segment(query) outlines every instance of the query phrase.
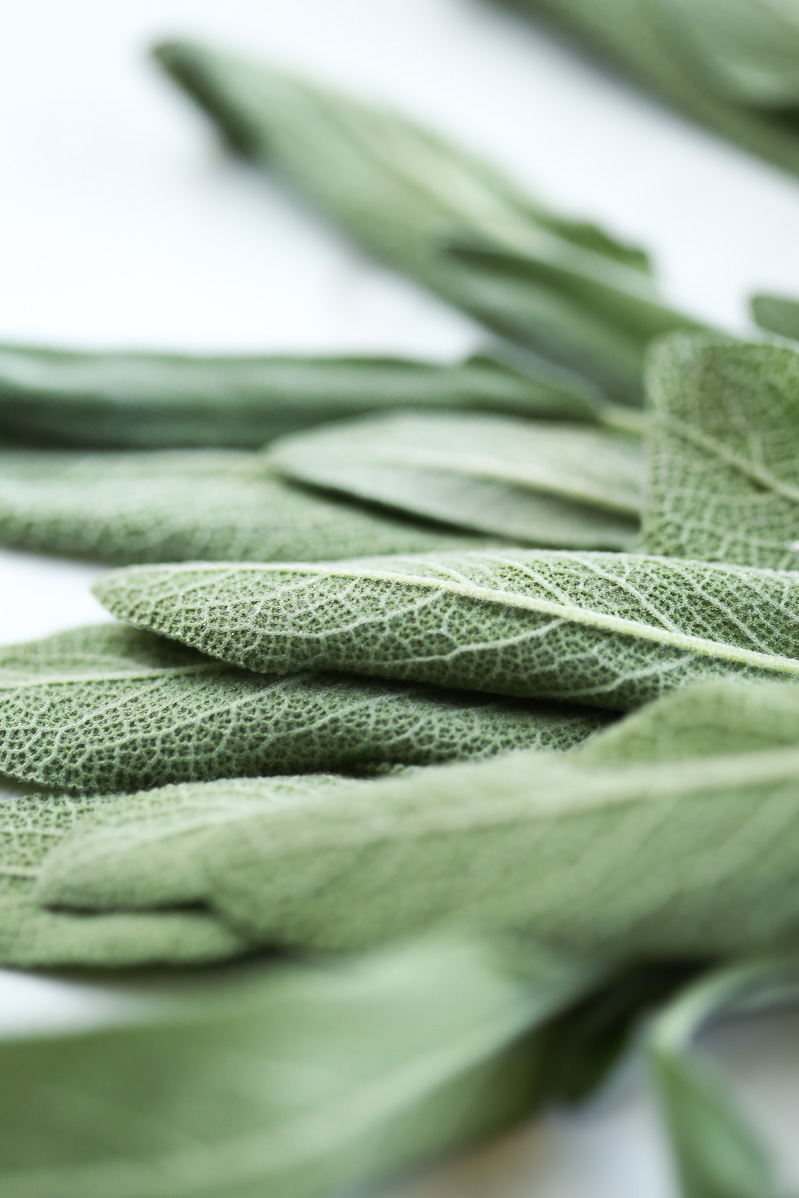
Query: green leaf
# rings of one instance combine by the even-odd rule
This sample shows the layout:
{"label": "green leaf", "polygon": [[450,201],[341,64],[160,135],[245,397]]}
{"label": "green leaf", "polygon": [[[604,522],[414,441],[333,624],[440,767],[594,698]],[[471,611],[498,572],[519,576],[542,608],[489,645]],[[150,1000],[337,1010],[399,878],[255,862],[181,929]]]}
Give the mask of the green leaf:
{"label": "green leaf", "polygon": [[799,574],[622,554],[561,553],[507,548],[481,552],[359,559],[337,563],[143,566],[108,574],[95,585],[95,594],[119,618],[194,646],[213,656],[252,669],[277,672],[329,669],[512,695],[565,699],[625,710],[689,682],[729,676],[799,680],[797,625],[799,614]]}
{"label": "green leaf", "polygon": [[32,897],[44,858],[81,819],[99,811],[104,800],[40,795],[8,795],[8,785],[1,784],[4,792],[0,806],[0,960],[5,965],[29,967],[56,966],[112,966],[209,961],[243,953],[247,940],[202,909],[136,913],[114,912],[94,914],[47,910]]}
{"label": "green leaf", "polygon": [[492,1133],[526,1114],[536,1103],[541,1084],[539,1059],[549,1020],[596,982],[597,968],[522,946],[454,942],[419,945],[384,956],[325,967],[319,965],[268,970],[154,1010],[134,1023],[101,1030],[0,1042],[0,1066],[4,1079],[0,1126],[0,1185],[5,1198],[251,1198],[325,1198]]}
{"label": "green leaf", "polygon": [[592,0],[503,0],[517,7],[544,17],[563,27],[691,118],[750,151],[794,173],[799,173],[799,90],[796,68],[799,60],[799,25],[793,7],[778,0],[604,0],[601,5]]}
{"label": "green leaf", "polygon": [[[180,890],[163,888],[166,841],[180,845],[181,874],[192,879],[184,899],[205,903],[256,944],[300,946],[329,950],[353,949],[434,928],[519,929],[555,945],[617,956],[697,958],[745,953],[799,939],[796,863],[799,852],[799,737],[789,746],[728,753],[734,728],[745,728],[757,707],[748,687],[730,686],[729,722],[713,755],[710,734],[700,756],[672,761],[650,750],[639,761],[636,722],[625,754],[621,734],[626,722],[569,755],[520,752],[485,762],[433,767],[383,779],[341,784],[313,806],[298,802],[215,822],[212,834],[192,827],[191,808],[203,795],[183,792],[180,811],[165,795],[158,825],[134,795],[82,825],[48,857],[37,891],[40,902],[82,908],[120,910],[182,900]],[[677,696],[654,707],[651,727],[663,726],[665,742],[673,741]],[[613,752],[602,757],[603,738],[614,739]]]}
{"label": "green leaf", "polygon": [[648,432],[650,478],[644,513],[644,539],[649,551],[710,561],[722,561],[793,571],[799,564],[799,435],[799,352],[788,346],[769,344],[738,344],[682,336],[662,342],[653,352],[648,374],[650,409]]}
{"label": "green leaf", "polygon": [[259,447],[272,438],[326,421],[386,408],[460,408],[579,420],[596,420],[604,409],[600,394],[576,378],[527,363],[522,367],[507,356],[483,354],[454,365],[378,357],[221,357],[125,352],[72,352],[20,345],[0,345],[0,429],[4,435],[43,444],[116,448]]}
{"label": "green leaf", "polygon": [[273,476],[263,455],[232,451],[181,451],[114,453],[16,449],[0,453],[0,543],[13,548],[87,558],[113,564],[189,560],[310,560],[367,553],[413,552],[481,543],[451,529],[445,530],[306,492]]}
{"label": "green leaf", "polygon": [[727,1088],[706,1068],[692,1060],[691,1041],[711,1021],[756,1003],[760,1007],[797,999],[799,992],[799,966],[794,959],[752,962],[712,974],[684,992],[655,1023],[650,1036],[650,1056],[661,1104],[665,1115],[684,1198],[776,1198],[782,1193],[766,1148],[727,1097]]}
{"label": "green leaf", "polygon": [[750,303],[752,314],[759,327],[766,331],[790,340],[799,340],[799,301],[785,297],[761,294],[752,296]]}
{"label": "green leaf", "polygon": [[481,415],[417,415],[399,414],[336,424],[278,441],[270,452],[270,462],[289,478],[395,508],[403,512],[526,543],[579,548],[626,548],[637,539],[643,465],[640,442],[632,437],[599,429]]}
{"label": "green leaf", "polygon": [[463,757],[481,757],[521,747],[568,749],[581,742],[606,721],[602,714],[575,708],[478,697],[431,688],[321,675],[265,676],[225,666],[198,653],[128,628],[103,624],[0,650],[0,770],[22,781],[82,794],[122,792],[172,782],[324,770],[365,771],[393,764],[425,764]]}
{"label": "green leaf", "polygon": [[[627,315],[639,300],[644,306],[656,298],[645,256],[586,223],[561,218],[531,198],[496,169],[426,129],[393,113],[261,63],[235,57],[197,43],[175,42],[155,47],[157,63],[208,113],[235,149],[271,167],[371,252],[493,328],[556,361],[585,372],[626,402],[640,403],[643,338],[631,339]],[[450,243],[470,240],[536,262],[540,272],[509,284],[447,251]],[[671,312],[669,328],[685,327],[693,322]]]}

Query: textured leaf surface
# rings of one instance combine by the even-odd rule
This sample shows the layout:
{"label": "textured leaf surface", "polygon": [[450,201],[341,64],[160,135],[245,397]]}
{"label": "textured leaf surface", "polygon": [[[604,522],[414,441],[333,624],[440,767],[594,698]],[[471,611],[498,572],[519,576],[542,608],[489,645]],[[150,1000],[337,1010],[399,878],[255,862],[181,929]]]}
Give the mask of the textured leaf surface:
{"label": "textured leaf surface", "polygon": [[215,560],[311,560],[366,553],[419,552],[463,543],[465,534],[437,529],[303,491],[273,476],[262,455],[231,451],[185,451],[146,453],[83,453],[72,451],[18,449],[0,453],[0,542],[12,548],[88,558],[118,565],[148,561]]}
{"label": "textured leaf surface", "polygon": [[637,537],[643,473],[642,447],[636,438],[597,429],[492,416],[401,415],[338,423],[279,441],[270,452],[270,462],[291,479],[394,507],[404,512],[529,544],[584,548],[628,548]]}
{"label": "textured leaf surface", "polygon": [[95,915],[47,910],[34,900],[33,893],[43,859],[80,819],[97,812],[102,801],[43,795],[8,795],[6,786],[0,804],[0,961],[7,966],[116,966],[137,964],[202,962],[239,954],[246,949],[246,940],[202,910],[131,914],[118,911]]}
{"label": "textured leaf surface", "polygon": [[[500,332],[531,346],[557,361],[586,372],[627,400],[640,402],[640,375],[644,338],[631,339],[628,316],[638,300],[645,309],[656,299],[644,255],[583,222],[562,219],[529,197],[495,169],[425,129],[393,113],[259,63],[234,57],[199,44],[181,42],[159,45],[154,52],[158,63],[207,111],[236,149],[271,166],[372,252]],[[523,283],[500,280],[447,252],[447,243],[469,239],[511,254],[524,253],[527,264]],[[692,322],[672,312],[669,327],[676,329]]]}
{"label": "textured leaf surface", "polygon": [[[689,691],[653,708],[651,743],[640,754],[640,728],[633,718],[571,754],[514,753],[487,762],[436,767],[384,779],[341,784],[311,807],[299,801],[216,823],[213,835],[196,833],[180,842],[192,902],[202,898],[221,916],[259,943],[350,949],[439,926],[479,929],[516,928],[569,948],[625,955],[696,957],[743,954],[778,942],[799,942],[797,863],[799,856],[799,745],[775,736],[774,747],[728,753],[735,728],[744,729],[757,705],[746,687],[730,686],[729,727],[720,729],[715,754],[709,738],[694,758],[670,759],[651,744],[660,725],[666,750],[679,726],[678,699],[695,711]],[[166,798],[160,828],[145,814],[137,826],[139,798],[132,796],[84,824],[49,856],[37,893],[40,901],[96,909],[143,908],[179,894],[165,891],[158,862],[171,821]],[[186,789],[178,827],[189,823],[192,805],[203,800]],[[622,733],[628,725],[632,733],[625,749]]]}
{"label": "textured leaf surface", "polygon": [[799,995],[799,965],[796,959],[766,960],[735,967],[703,979],[683,993],[656,1022],[650,1034],[651,1061],[672,1144],[684,1198],[777,1198],[784,1193],[765,1147],[729,1099],[726,1086],[707,1069],[692,1059],[692,1040],[708,1024],[741,1008],[796,1002]]}
{"label": "textured leaf surface", "polygon": [[621,554],[577,554],[509,549],[503,550],[292,565],[202,565],[136,567],[105,576],[94,588],[101,601],[119,618],[190,644],[218,658],[258,670],[333,669],[498,693],[567,699],[624,710],[689,682],[734,675],[747,679],[799,677],[799,574]]}
{"label": "textured leaf surface", "polygon": [[759,326],[766,331],[791,340],[799,340],[799,301],[783,297],[762,294],[753,296],[751,300],[752,315]]}
{"label": "textured leaf surface", "polygon": [[462,408],[581,420],[597,419],[602,408],[599,394],[577,380],[541,370],[521,369],[500,357],[481,355],[452,366],[392,358],[196,357],[175,354],[71,352],[20,345],[0,345],[0,428],[4,435],[44,444],[118,448],[259,447],[272,438],[325,421],[385,408]]}
{"label": "textured leaf surface", "polygon": [[648,376],[651,413],[648,428],[650,479],[644,515],[644,537],[648,549],[657,553],[789,570],[796,569],[799,559],[799,355],[791,347],[766,344],[734,344],[681,336],[659,345],[653,352]]}
{"label": "textured leaf surface", "polygon": [[529,949],[455,942],[430,944],[343,965],[270,970],[204,998],[198,995],[130,1025],[75,1035],[55,1035],[0,1043],[0,1064],[4,1079],[0,1128],[0,1184],[5,1198],[249,1198],[323,1198],[501,1128],[531,1109],[541,1088],[539,1059],[548,1021],[592,985],[596,969]]}
{"label": "textured leaf surface", "polygon": [[130,628],[100,625],[0,651],[0,769],[23,781],[79,793],[114,793],[179,781],[314,771],[321,769],[357,771],[392,764],[424,764],[463,757],[484,756],[520,747],[571,748],[604,724],[606,718],[590,710],[514,701],[496,701],[422,686],[394,685],[336,676],[309,675],[269,677],[225,666],[198,653]]}
{"label": "textured leaf surface", "polygon": [[600,6],[592,0],[509,0],[513,5],[544,16],[563,26],[692,118],[757,155],[799,173],[799,136],[795,117],[799,93],[796,70],[799,47],[799,28],[793,6],[776,0],[606,0]]}

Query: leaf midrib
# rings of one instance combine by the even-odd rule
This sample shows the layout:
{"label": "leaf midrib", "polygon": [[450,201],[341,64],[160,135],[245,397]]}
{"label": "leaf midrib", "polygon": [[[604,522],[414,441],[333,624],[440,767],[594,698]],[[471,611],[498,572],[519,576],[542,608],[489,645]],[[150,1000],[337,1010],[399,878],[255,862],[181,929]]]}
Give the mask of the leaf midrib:
{"label": "leaf midrib", "polygon": [[799,505],[799,488],[785,483],[768,471],[735,453],[708,435],[704,434],[696,427],[674,417],[658,414],[657,418],[667,430],[746,476],[752,481],[794,503]]}

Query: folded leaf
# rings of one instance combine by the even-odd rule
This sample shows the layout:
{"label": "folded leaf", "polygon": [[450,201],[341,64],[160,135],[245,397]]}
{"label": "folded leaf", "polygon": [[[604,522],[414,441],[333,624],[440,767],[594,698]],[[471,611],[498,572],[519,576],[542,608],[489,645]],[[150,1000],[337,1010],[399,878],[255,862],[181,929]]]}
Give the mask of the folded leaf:
{"label": "folded leaf", "polygon": [[262,455],[231,451],[182,451],[154,453],[83,453],[72,451],[17,449],[0,453],[0,543],[10,547],[124,564],[146,561],[209,560],[310,560],[365,553],[412,552],[479,543],[453,530],[442,530],[309,493],[274,477]]}
{"label": "folded leaf", "polygon": [[626,548],[637,539],[643,465],[640,442],[633,437],[597,429],[492,416],[400,414],[332,424],[322,429],[282,439],[271,448],[270,462],[289,478],[389,506],[407,513],[526,543],[579,548]]}
{"label": "folded leaf", "polygon": [[[438,927],[487,930],[522,929],[539,939],[574,949],[624,956],[694,958],[745,953],[799,940],[796,864],[799,847],[799,736],[786,748],[780,732],[774,747],[728,753],[734,729],[744,727],[757,706],[747,687],[730,686],[730,729],[719,729],[715,754],[711,730],[696,756],[673,760],[650,746],[639,752],[640,728],[630,719],[569,755],[520,752],[485,762],[434,767],[388,778],[340,784],[315,803],[293,801],[210,821],[200,787],[141,803],[141,795],[123,799],[79,826],[47,859],[36,891],[39,902],[94,909],[141,909],[168,901],[204,902],[254,943],[348,950]],[[676,697],[652,708],[653,741],[661,712],[664,748],[674,740]],[[180,844],[179,887],[162,880],[170,835],[172,852]],[[222,802],[225,783],[218,783],[214,801]],[[629,726],[632,734],[625,750],[622,731]],[[678,698],[696,711],[687,691]]]}
{"label": "folded leaf", "polygon": [[644,539],[650,551],[678,556],[788,570],[799,566],[799,352],[788,346],[769,344],[734,344],[683,335],[663,342],[654,349],[648,374],[650,409],[648,436],[650,478],[644,513]]}
{"label": "folded leaf", "polygon": [[[238,58],[199,44],[178,42],[156,46],[155,59],[205,110],[236,150],[273,168],[370,251],[498,331],[592,377],[628,402],[640,402],[642,353],[646,339],[630,337],[628,314],[639,303],[646,308],[657,299],[644,255],[585,223],[557,217],[486,163],[398,115],[261,63]],[[506,283],[448,252],[448,244],[465,241],[525,257],[527,278]],[[685,327],[693,322],[661,308],[662,320],[669,328]],[[532,260],[540,267],[536,278],[528,267]]]}
{"label": "folded leaf", "polygon": [[591,0],[504,0],[514,6],[545,16],[586,42],[688,116],[757,155],[799,173],[799,87],[796,76],[799,59],[799,24],[793,6],[778,0],[606,0],[600,5]]}
{"label": "folded leaf", "polygon": [[9,795],[6,784],[0,805],[0,961],[5,965],[29,967],[56,966],[112,966],[211,961],[243,953],[248,941],[207,912],[200,909],[137,913],[111,912],[94,915],[48,910],[32,898],[42,861],[79,820],[99,811],[104,800],[35,795]]}
{"label": "folded leaf", "polygon": [[96,584],[95,593],[115,616],[194,646],[213,656],[252,669],[277,672],[311,669],[331,669],[511,695],[565,699],[614,708],[629,709],[689,682],[722,677],[799,680],[799,575],[653,557],[508,549],[292,565],[213,565],[141,566],[107,575]]}
{"label": "folded leaf", "polygon": [[752,314],[757,324],[766,331],[791,340],[799,340],[799,301],[783,297],[763,294],[751,297],[751,306]]}
{"label": "folded leaf", "polygon": [[155,1009],[131,1024],[88,1032],[0,1042],[0,1067],[4,1077],[0,1125],[0,1186],[6,1198],[246,1198],[326,1198],[502,1128],[532,1109],[542,1088],[540,1058],[549,1020],[596,982],[597,968],[521,947],[459,942],[429,944],[334,967],[309,966],[263,971],[250,978]]}
{"label": "folded leaf", "polygon": [[766,1149],[727,1097],[727,1088],[714,1078],[711,1072],[691,1059],[691,1042],[707,1023],[742,1008],[794,1001],[799,997],[799,965],[794,958],[786,960],[764,960],[731,968],[705,978],[683,993],[658,1019],[650,1034],[650,1056],[659,1094],[670,1135],[684,1198],[778,1198],[783,1192]]}
{"label": "folded leaf", "polygon": [[452,366],[404,359],[240,356],[214,357],[128,352],[72,352],[20,345],[0,345],[0,433],[27,441],[54,445],[132,448],[228,447],[258,448],[271,438],[326,421],[386,408],[461,408],[580,420],[596,420],[604,409],[599,393],[577,379],[526,364],[524,369],[506,357],[484,354]]}
{"label": "folded leaf", "polygon": [[202,655],[129,628],[103,624],[0,650],[0,770],[22,781],[82,794],[123,792],[177,781],[328,770],[361,771],[392,764],[425,764],[463,757],[478,757],[522,747],[570,749],[605,723],[604,716],[591,710],[515,701],[496,701],[430,687],[386,684],[338,676],[304,675],[269,677],[225,666]]}

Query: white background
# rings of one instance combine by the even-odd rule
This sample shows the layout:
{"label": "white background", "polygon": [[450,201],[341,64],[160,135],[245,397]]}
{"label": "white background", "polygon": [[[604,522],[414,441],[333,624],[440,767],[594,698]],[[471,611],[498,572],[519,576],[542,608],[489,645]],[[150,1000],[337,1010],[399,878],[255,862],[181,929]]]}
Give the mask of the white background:
{"label": "white background", "polygon": [[[474,346],[480,334],[469,321],[366,260],[274,184],[222,155],[206,125],[145,62],[144,47],[154,38],[176,34],[211,36],[307,68],[394,102],[489,154],[562,210],[587,215],[653,250],[670,300],[735,332],[746,328],[746,295],[757,287],[799,294],[799,183],[694,129],[522,22],[476,0],[96,0],[28,0],[3,6],[0,42],[0,339],[50,343],[232,349],[390,350],[450,357]],[[641,1068],[628,1068],[600,1101],[577,1115],[559,1114],[390,1192],[394,1198],[666,1198],[674,1192]],[[741,1098],[778,1145],[795,1186],[799,1180],[797,1020],[782,1018],[718,1035],[712,1047],[745,1086]],[[0,637],[9,643],[104,617],[87,590],[93,567],[0,553]],[[8,1034],[112,1018],[119,1001],[100,988],[0,971],[0,1025]]]}

